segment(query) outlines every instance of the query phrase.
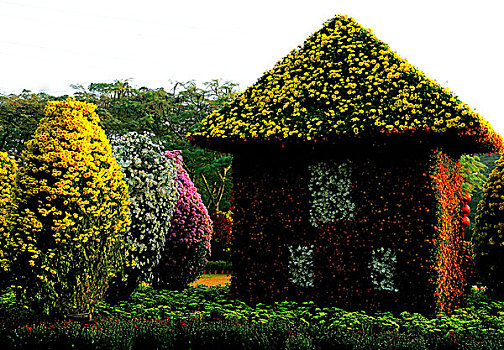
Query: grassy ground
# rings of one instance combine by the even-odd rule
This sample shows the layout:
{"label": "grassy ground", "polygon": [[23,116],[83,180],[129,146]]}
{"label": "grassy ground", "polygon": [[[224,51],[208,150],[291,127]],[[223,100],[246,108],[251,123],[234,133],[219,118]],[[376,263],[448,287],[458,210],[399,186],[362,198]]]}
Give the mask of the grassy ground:
{"label": "grassy ground", "polygon": [[204,274],[198,278],[195,282],[191,283],[191,286],[195,286],[199,284],[202,284],[206,286],[215,286],[222,285],[222,286],[229,282],[230,282],[231,276],[232,275],[218,274]]}

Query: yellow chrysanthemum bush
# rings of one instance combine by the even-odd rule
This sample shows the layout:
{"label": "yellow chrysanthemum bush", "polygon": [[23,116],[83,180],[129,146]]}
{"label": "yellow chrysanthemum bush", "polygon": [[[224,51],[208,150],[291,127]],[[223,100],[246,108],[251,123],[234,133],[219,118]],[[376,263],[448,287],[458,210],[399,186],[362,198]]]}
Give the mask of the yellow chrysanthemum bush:
{"label": "yellow chrysanthemum bush", "polygon": [[92,312],[97,302],[103,299],[111,279],[129,263],[129,252],[131,248],[124,237],[130,225],[128,189],[120,167],[111,153],[111,147],[103,130],[98,124],[99,118],[95,111],[95,105],[68,99],[64,101],[50,101],[45,108],[45,117],[41,120],[33,138],[25,144],[27,148],[22,154],[18,169],[17,186],[14,192],[14,204],[18,207],[13,216],[13,253],[12,272],[16,280],[18,295],[36,311],[51,315],[63,315]]}
{"label": "yellow chrysanthemum bush", "polygon": [[489,289],[491,293],[498,297],[504,296],[504,187],[504,155],[496,162],[496,166],[490,175],[484,186],[482,200],[479,202],[475,219],[476,222],[472,237],[472,241],[474,245],[475,261],[477,272],[482,281]]}
{"label": "yellow chrysanthemum bush", "polygon": [[10,232],[10,213],[12,210],[12,192],[15,182],[15,178],[17,170],[17,162],[5,152],[0,152],[0,288],[5,286],[8,281],[10,267],[8,253],[4,248],[9,245],[11,239]]}

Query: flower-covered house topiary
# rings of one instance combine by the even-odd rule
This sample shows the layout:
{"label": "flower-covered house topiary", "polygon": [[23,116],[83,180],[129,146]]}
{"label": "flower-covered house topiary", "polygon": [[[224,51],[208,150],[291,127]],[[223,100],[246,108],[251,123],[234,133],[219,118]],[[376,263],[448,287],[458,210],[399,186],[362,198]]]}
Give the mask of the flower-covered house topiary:
{"label": "flower-covered house topiary", "polygon": [[234,154],[234,234],[232,291],[237,297],[250,301],[278,300],[298,297],[316,299],[348,308],[389,309],[420,311],[449,311],[461,303],[464,296],[462,204],[462,179],[458,172],[460,154],[503,150],[502,138],[493,131],[490,125],[449,91],[428,78],[352,19],[345,16],[338,16],[331,20],[233,101],[205,118],[188,136],[195,144]]}

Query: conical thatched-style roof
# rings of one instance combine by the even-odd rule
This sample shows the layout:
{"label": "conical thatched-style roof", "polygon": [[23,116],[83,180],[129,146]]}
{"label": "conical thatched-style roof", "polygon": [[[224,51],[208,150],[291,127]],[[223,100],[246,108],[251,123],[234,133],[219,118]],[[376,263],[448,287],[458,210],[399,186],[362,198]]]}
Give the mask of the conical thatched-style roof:
{"label": "conical thatched-style roof", "polygon": [[495,152],[503,149],[502,137],[494,132],[490,124],[448,90],[442,87],[395,53],[383,42],[377,39],[371,30],[364,28],[349,17],[338,15],[306,40],[303,45],[294,50],[251,86],[220,110],[216,110],[193,129],[189,137],[195,143],[209,147],[216,144],[225,145],[253,142],[337,143],[341,139],[380,137],[391,135],[410,135],[414,137],[440,139],[456,148],[460,145],[467,152]]}

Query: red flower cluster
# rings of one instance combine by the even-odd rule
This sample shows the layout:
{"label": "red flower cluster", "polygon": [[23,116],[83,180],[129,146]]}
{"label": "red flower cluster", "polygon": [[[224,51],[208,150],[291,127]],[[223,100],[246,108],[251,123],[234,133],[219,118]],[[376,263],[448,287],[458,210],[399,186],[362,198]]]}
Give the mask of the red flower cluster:
{"label": "red flower cluster", "polygon": [[232,234],[232,223],[233,223],[231,211],[226,213],[221,211],[218,211],[211,214],[211,219],[213,223],[213,234],[211,240],[211,246],[212,250],[211,259],[215,261],[216,260],[229,260],[231,248]]}
{"label": "red flower cluster", "polygon": [[212,214],[211,217],[213,224],[213,235],[212,239],[223,244],[226,248],[231,244],[232,230],[232,221],[231,212],[225,213],[221,211],[217,211]]}

